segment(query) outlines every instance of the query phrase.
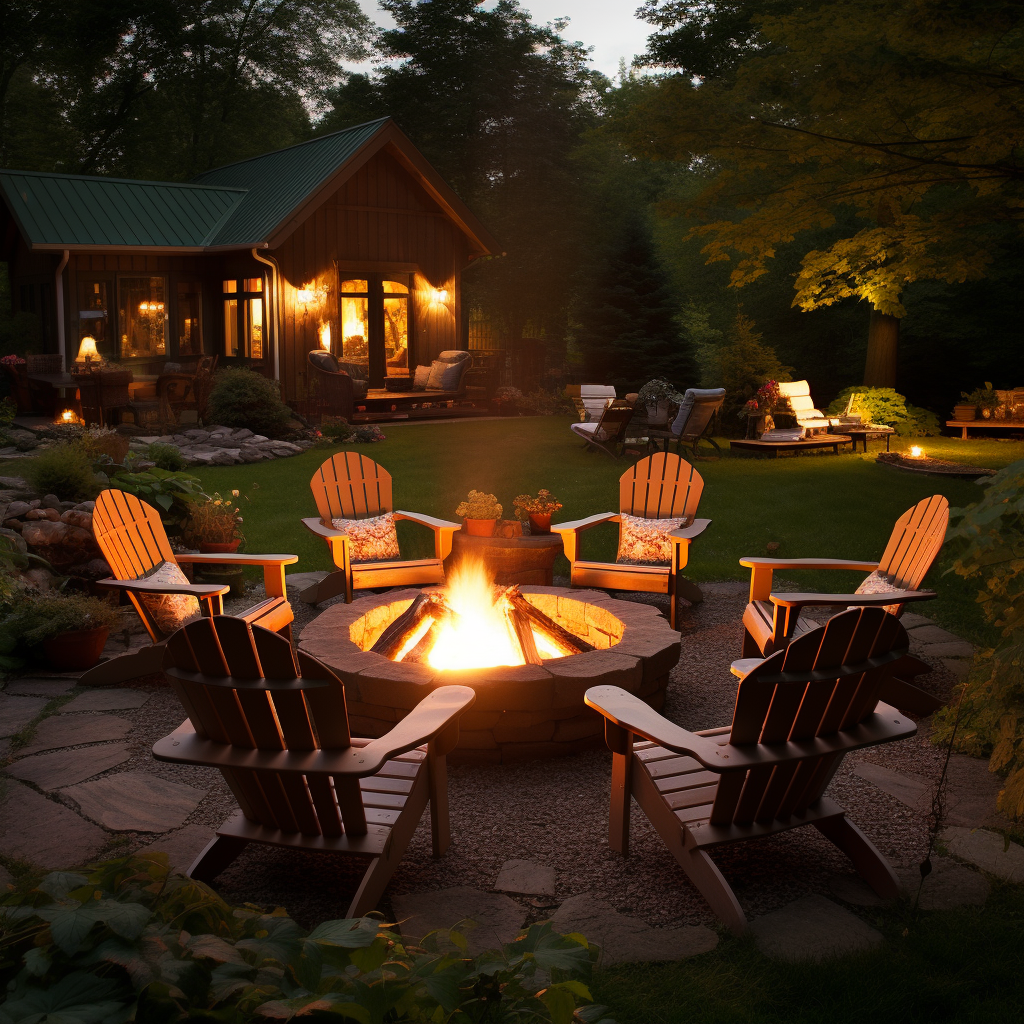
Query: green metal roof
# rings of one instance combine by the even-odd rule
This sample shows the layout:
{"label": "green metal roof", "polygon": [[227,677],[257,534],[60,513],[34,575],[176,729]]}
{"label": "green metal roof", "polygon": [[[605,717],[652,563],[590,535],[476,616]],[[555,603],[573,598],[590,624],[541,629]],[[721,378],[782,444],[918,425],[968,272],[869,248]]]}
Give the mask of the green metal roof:
{"label": "green metal roof", "polygon": [[29,245],[80,246],[204,247],[206,240],[244,197],[244,190],[233,188],[4,170],[0,172],[0,187]]}
{"label": "green metal roof", "polygon": [[213,246],[256,245],[267,240],[280,224],[388,123],[389,118],[384,118],[206,172],[194,180],[199,185],[246,189],[245,195],[206,244]]}

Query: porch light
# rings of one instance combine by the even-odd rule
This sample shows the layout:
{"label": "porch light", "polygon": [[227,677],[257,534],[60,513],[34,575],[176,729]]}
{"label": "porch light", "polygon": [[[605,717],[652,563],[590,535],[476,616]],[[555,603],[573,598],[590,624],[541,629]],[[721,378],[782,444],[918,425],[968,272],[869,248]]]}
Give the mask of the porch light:
{"label": "porch light", "polygon": [[432,289],[432,302],[436,304],[445,304],[448,300],[448,293],[447,289]]}
{"label": "porch light", "polygon": [[320,345],[323,350],[330,351],[331,347],[331,326],[329,322],[325,322],[320,324],[318,332]]}
{"label": "porch light", "polygon": [[94,359],[98,360],[100,356],[98,352],[96,339],[90,336],[86,336],[81,339],[79,352],[75,361],[77,363],[83,363],[87,365]]}
{"label": "porch light", "polygon": [[305,306],[313,302],[315,297],[313,288],[311,284],[307,284],[296,291],[296,302],[301,305]]}
{"label": "porch light", "polygon": [[919,458],[923,457],[923,449],[919,446],[915,445],[910,447],[910,457],[915,458]]}

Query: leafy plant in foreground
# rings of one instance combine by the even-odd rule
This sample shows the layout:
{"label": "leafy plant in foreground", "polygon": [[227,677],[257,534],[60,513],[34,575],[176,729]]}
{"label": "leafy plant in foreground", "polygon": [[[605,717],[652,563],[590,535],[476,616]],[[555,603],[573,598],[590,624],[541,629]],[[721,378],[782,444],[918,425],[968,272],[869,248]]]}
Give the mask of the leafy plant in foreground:
{"label": "leafy plant in foreground", "polygon": [[[401,936],[373,918],[328,921],[307,934],[281,910],[268,915],[253,907],[232,908],[201,883],[169,873],[165,854],[151,853],[95,865],[82,872],[53,872],[34,888],[0,896],[0,981],[7,986],[7,998],[0,1006],[0,1024],[32,1024],[45,1020],[93,1024],[120,1024],[129,1020],[158,1022],[282,1020],[313,1015],[371,1024],[406,1021],[439,1024],[544,1021],[566,1024],[576,1020],[601,1021],[603,1007],[576,1008],[591,1001],[586,983],[597,951],[580,936],[558,936],[549,925],[534,925],[502,949],[468,957],[465,937],[457,931],[426,936],[421,947],[405,944]],[[446,938],[455,952],[439,948]]]}

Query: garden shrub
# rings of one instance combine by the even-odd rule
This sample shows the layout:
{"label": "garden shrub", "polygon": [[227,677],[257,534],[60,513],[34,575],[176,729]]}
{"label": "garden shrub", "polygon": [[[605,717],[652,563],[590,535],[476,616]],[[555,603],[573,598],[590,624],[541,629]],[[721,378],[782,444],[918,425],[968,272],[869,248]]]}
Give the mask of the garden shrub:
{"label": "garden shrub", "polygon": [[905,398],[892,388],[877,388],[858,385],[845,388],[828,407],[828,415],[837,416],[845,411],[851,395],[856,396],[850,413],[863,415],[864,421],[893,427],[899,436],[909,437],[938,435],[940,431],[938,417],[930,411],[907,404]]}
{"label": "garden shrub", "polygon": [[174,445],[155,442],[148,445],[145,452],[145,457],[156,464],[157,468],[173,472],[181,471],[187,468],[188,462]]}
{"label": "garden shrub", "polygon": [[[955,748],[976,756],[988,756],[990,770],[1008,773],[1004,789],[999,794],[998,807],[1013,818],[1024,818],[1024,558],[1024,459],[979,482],[986,488],[982,499],[967,507],[950,511],[954,524],[947,535],[958,553],[952,569],[959,575],[980,581],[978,600],[988,621],[1002,630],[1002,640],[995,648],[977,651],[971,671],[957,693],[962,692],[961,722],[955,736]],[[956,719],[956,701],[935,715],[935,742],[948,742]]]}
{"label": "garden shrub", "polygon": [[[112,628],[120,624],[120,616],[115,606],[100,598],[73,593],[65,594],[26,595],[0,619],[0,670],[10,671],[23,667],[32,656],[34,647],[64,632],[104,626]],[[4,1012],[0,1008],[0,1022]]]}
{"label": "garden shrub", "polygon": [[740,413],[765,381],[791,381],[791,368],[782,364],[772,347],[762,343],[760,332],[756,331],[754,321],[740,313],[719,352],[718,361],[719,377],[711,386],[720,386],[726,389],[721,421],[724,427],[736,430],[740,421]]}
{"label": "garden shrub", "polygon": [[182,518],[187,514],[190,500],[206,497],[200,479],[185,472],[174,472],[157,468],[141,472],[132,472],[114,467],[109,479],[109,487],[123,490],[162,510],[162,521],[169,531],[176,530]]}
{"label": "garden shrub", "polygon": [[[204,885],[168,871],[166,854],[145,853],[88,867],[82,872],[53,872],[32,889],[23,886],[0,898],[0,919],[5,935],[0,980],[8,989],[0,1014],[3,1024],[49,1020],[95,1024],[126,1021],[253,1021],[327,1018],[372,1024],[407,1022],[546,1021],[561,1024],[579,1020],[612,1024],[597,1006],[588,1005],[574,1018],[577,1008],[591,1000],[587,986],[597,951],[578,936],[560,936],[548,925],[533,925],[513,942],[473,958],[465,956],[466,939],[457,932],[428,937],[415,947],[374,918],[327,921],[307,934],[281,910],[268,915],[253,907],[232,908]],[[437,938],[450,938],[457,951],[440,952]]]}
{"label": "garden shrub", "polygon": [[213,424],[234,428],[248,428],[255,433],[277,438],[284,432],[291,417],[291,411],[281,399],[278,384],[247,368],[227,368],[216,371],[208,403],[209,415]]}
{"label": "garden shrub", "polygon": [[372,443],[386,440],[386,435],[375,425],[353,426],[341,417],[338,421],[322,424],[321,433],[323,437],[335,443]]}
{"label": "garden shrub", "polygon": [[54,494],[59,500],[80,501],[94,497],[100,490],[89,455],[80,444],[58,444],[51,448],[42,450],[38,455],[27,461],[25,475],[36,490],[42,494]]}
{"label": "garden shrub", "polygon": [[130,442],[128,437],[108,428],[92,428],[83,433],[79,442],[84,451],[92,458],[94,462],[102,461],[120,465],[129,454]]}

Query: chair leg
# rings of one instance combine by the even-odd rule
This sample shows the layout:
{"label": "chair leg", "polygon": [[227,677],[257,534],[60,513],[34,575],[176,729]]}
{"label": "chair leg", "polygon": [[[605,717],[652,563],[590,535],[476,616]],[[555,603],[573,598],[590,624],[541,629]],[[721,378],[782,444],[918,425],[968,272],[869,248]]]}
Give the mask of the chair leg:
{"label": "chair leg", "polygon": [[385,889],[399,862],[404,851],[404,847],[396,853],[397,844],[386,845],[384,854],[373,858],[346,912],[346,918],[362,917],[377,907]]}
{"label": "chair leg", "polygon": [[188,877],[208,884],[236,859],[248,844],[247,840],[232,836],[216,836],[203,850],[192,864],[186,873]]}
{"label": "chair leg", "polygon": [[842,814],[812,822],[817,829],[852,860],[859,874],[883,899],[896,899],[900,893],[900,883],[889,863],[858,827]]}
{"label": "chair leg", "polygon": [[430,755],[428,757],[427,769],[429,773],[430,813],[433,857],[440,857],[445,853],[451,841],[446,762],[445,755]]}
{"label": "chair leg", "polygon": [[624,754],[613,753],[610,818],[609,827],[609,844],[612,849],[620,853],[627,858],[629,854],[629,838],[631,799],[631,776],[633,756],[631,752]]}
{"label": "chair leg", "polygon": [[747,924],[745,916],[731,887],[711,858],[704,850],[697,848],[689,850],[681,848],[672,850],[674,856],[694,885],[705,899],[721,922],[736,936],[741,936],[746,932]]}
{"label": "chair leg", "polygon": [[757,658],[763,655],[755,640],[748,630],[744,629],[741,656],[743,658]]}
{"label": "chair leg", "polygon": [[696,605],[702,603],[704,599],[704,595],[698,586],[684,577],[676,575],[675,582],[677,596],[681,597],[688,601],[691,605]]}
{"label": "chair leg", "polygon": [[84,673],[78,680],[79,686],[98,686],[115,684],[162,671],[164,652],[163,643],[146,646],[134,652],[125,654],[101,663]]}
{"label": "chair leg", "polygon": [[302,601],[308,604],[318,604],[345,592],[347,599],[347,603],[351,603],[351,595],[348,586],[347,574],[340,569],[330,573],[320,581],[300,592],[299,596]]}

